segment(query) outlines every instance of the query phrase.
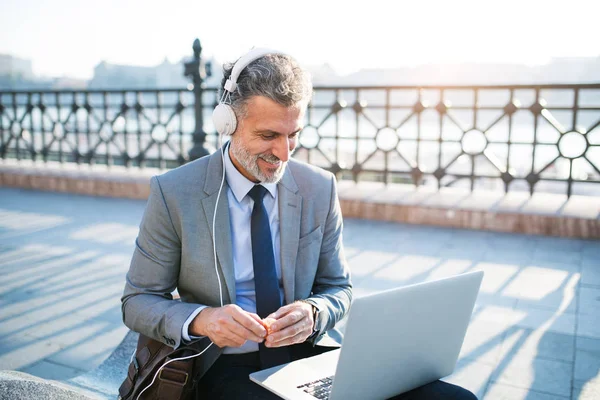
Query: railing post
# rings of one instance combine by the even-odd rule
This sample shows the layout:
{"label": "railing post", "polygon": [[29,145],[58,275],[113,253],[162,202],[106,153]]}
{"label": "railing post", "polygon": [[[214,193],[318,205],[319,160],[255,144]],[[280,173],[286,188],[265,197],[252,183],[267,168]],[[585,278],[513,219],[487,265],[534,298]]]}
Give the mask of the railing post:
{"label": "railing post", "polygon": [[209,154],[208,150],[204,146],[206,134],[203,130],[203,103],[202,99],[203,85],[203,81],[206,76],[204,66],[201,61],[201,54],[202,48],[197,37],[193,44],[193,49],[194,55],[192,59],[185,63],[184,75],[190,77],[192,81],[195,104],[195,130],[192,137],[193,141],[193,146],[189,153],[189,160],[191,161],[200,158]]}

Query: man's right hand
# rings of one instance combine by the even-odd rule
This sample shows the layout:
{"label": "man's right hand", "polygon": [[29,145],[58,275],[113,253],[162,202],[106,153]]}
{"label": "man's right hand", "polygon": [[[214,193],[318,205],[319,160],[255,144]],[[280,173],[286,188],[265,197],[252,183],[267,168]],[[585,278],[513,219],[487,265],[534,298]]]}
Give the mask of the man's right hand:
{"label": "man's right hand", "polygon": [[245,311],[237,305],[230,304],[222,307],[213,308],[209,307],[205,308],[197,315],[189,326],[189,331],[190,335],[199,336],[208,336],[214,344],[220,347],[240,347],[248,340],[259,343],[263,341],[267,332],[261,321],[261,319],[257,314],[251,313]]}

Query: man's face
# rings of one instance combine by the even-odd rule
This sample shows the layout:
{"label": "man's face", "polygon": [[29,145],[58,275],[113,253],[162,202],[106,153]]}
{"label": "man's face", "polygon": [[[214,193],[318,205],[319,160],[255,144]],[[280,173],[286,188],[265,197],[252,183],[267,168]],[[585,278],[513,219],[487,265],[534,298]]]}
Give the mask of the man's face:
{"label": "man's face", "polygon": [[302,128],[302,122],[305,110],[301,107],[285,107],[263,96],[254,96],[247,102],[247,117],[238,119],[238,126],[231,139],[230,154],[233,163],[236,167],[245,177],[254,182],[275,183],[279,181],[284,173],[286,164],[296,147],[299,133]]}

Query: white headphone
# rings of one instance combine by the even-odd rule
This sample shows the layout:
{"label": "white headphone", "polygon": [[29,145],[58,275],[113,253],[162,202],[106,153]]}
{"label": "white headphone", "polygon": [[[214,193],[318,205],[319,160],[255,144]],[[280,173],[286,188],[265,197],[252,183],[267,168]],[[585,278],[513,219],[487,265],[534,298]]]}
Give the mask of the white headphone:
{"label": "white headphone", "polygon": [[231,135],[235,132],[237,125],[237,120],[233,109],[228,102],[230,94],[236,90],[237,86],[237,79],[244,68],[254,61],[266,55],[275,54],[286,55],[285,53],[275,50],[264,48],[254,48],[238,60],[235,64],[229,77],[225,83],[223,93],[219,102],[212,114],[213,123],[217,132],[221,135]]}

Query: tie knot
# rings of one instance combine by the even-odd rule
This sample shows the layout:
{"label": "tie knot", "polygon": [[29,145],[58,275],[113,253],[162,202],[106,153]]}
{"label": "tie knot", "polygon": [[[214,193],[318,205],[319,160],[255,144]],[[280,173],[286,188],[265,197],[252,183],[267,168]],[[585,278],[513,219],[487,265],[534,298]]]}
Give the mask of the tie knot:
{"label": "tie knot", "polygon": [[267,190],[264,186],[260,185],[256,185],[249,191],[249,196],[253,199],[255,203],[262,203],[264,195],[266,194]]}

